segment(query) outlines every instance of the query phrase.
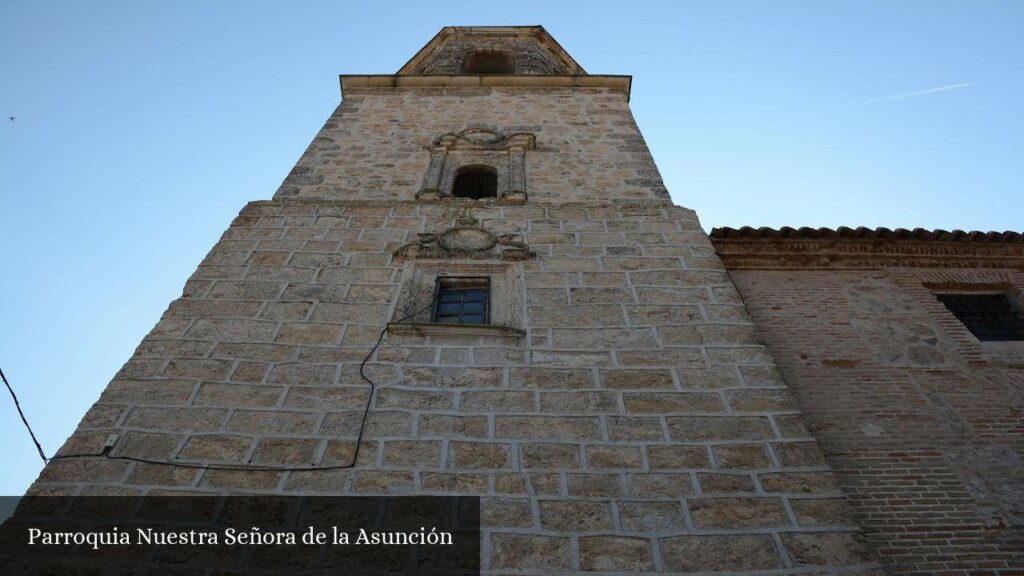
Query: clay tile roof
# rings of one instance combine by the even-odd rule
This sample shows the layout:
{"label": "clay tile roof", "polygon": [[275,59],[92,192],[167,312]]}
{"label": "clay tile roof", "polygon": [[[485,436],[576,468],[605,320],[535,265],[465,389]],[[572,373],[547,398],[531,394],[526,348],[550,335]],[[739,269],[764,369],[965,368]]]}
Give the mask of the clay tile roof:
{"label": "clay tile roof", "polygon": [[853,228],[841,227],[835,229],[802,227],[798,229],[790,227],[784,227],[777,229],[766,227],[756,228],[746,227],[736,228],[727,227],[715,228],[710,233],[711,239],[736,240],[780,239],[816,239],[887,240],[939,241],[952,242],[987,242],[1024,243],[1024,233],[1010,231],[1000,232],[991,232],[952,230],[927,230],[919,227],[912,230],[900,228],[894,230],[882,227],[873,229],[864,227]]}

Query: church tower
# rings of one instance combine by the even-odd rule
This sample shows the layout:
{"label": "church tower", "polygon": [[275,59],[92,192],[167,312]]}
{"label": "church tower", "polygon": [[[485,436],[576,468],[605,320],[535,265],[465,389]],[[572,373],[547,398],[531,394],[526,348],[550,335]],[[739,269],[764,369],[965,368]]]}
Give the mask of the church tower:
{"label": "church tower", "polygon": [[340,76],[342,100],[273,197],[247,204],[59,453],[108,455],[52,461],[30,491],[39,494],[236,493],[258,494],[459,494],[483,496],[481,549],[484,572],[682,572],[875,574],[829,468],[694,212],[672,203],[629,107],[631,76],[589,74],[541,27],[446,27],[394,74]]}

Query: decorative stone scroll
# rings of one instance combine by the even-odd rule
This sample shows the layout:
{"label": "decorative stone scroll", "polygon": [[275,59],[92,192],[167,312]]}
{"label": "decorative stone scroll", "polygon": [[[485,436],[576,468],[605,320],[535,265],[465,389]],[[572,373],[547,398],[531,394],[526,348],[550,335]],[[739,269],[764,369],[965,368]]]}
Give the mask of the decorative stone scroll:
{"label": "decorative stone scroll", "polygon": [[536,257],[527,244],[518,240],[517,234],[504,234],[498,235],[478,226],[456,226],[438,233],[420,233],[416,240],[404,245],[394,252],[395,257],[401,259],[461,259],[519,261]]}
{"label": "decorative stone scroll", "polygon": [[509,133],[485,127],[471,127],[461,131],[444,134],[436,138],[428,148],[430,160],[416,199],[437,199],[451,197],[451,189],[457,172],[461,167],[477,165],[488,166],[496,170],[498,175],[498,197],[508,203],[523,204],[527,199],[525,164],[525,151],[535,149],[536,139],[532,133]]}

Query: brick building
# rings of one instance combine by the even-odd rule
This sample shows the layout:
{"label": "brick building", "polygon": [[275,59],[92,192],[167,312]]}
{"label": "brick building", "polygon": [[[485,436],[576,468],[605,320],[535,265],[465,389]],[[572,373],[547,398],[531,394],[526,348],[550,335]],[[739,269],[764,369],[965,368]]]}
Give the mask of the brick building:
{"label": "brick building", "polygon": [[811,434],[818,440],[872,548],[891,574],[1024,574],[1024,314],[1024,234],[852,229],[713,229],[711,237],[750,314],[801,407]]}
{"label": "brick building", "polygon": [[[888,527],[906,517],[877,507],[890,459],[917,470],[935,496],[934,510],[946,510],[973,546],[990,546],[992,571],[1008,564],[1011,516],[1003,510],[1020,504],[1011,454],[1020,454],[1020,379],[1001,367],[1020,363],[1020,348],[974,349],[964,333],[923,333],[917,323],[898,335],[924,340],[890,361],[935,360],[920,371],[949,402],[964,401],[962,427],[977,427],[948,442],[962,466],[942,468],[942,447],[909,445],[914,434],[949,433],[951,407],[933,418],[909,381],[891,395],[873,391],[871,404],[847,393],[813,396],[826,377],[804,376],[788,333],[825,350],[823,370],[866,386],[887,373],[843,363],[875,353],[868,343],[842,354],[826,350],[850,336],[820,317],[828,331],[805,334],[783,322],[757,327],[773,314],[752,305],[754,322],[694,211],[673,205],[629,109],[630,76],[589,74],[540,27],[445,28],[394,75],[341,76],[342,100],[272,199],[248,203],[58,454],[99,454],[112,434],[117,440],[107,455],[53,460],[29,491],[34,494],[461,494],[482,496],[482,558],[486,573],[639,572],[789,574],[883,574],[868,544],[945,548],[925,537],[901,545]],[[1020,244],[991,242],[995,262],[1014,249],[1017,259],[1000,270],[972,271],[1020,288]],[[872,304],[886,278],[866,274],[858,303],[911,313],[904,302]],[[851,413],[906,401],[890,418],[857,425]],[[819,432],[832,460],[827,460],[807,425],[823,419],[837,428]],[[772,354],[780,357],[801,401],[788,391]],[[745,293],[761,272],[733,271]],[[942,363],[985,363],[985,376]],[[910,496],[897,503],[910,513],[929,503]],[[953,375],[971,379],[980,392],[963,393]]]}

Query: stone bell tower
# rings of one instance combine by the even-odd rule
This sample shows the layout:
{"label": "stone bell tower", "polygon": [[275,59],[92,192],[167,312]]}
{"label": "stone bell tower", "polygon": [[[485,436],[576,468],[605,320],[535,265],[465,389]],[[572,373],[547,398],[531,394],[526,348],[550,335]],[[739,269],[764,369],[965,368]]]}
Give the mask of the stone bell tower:
{"label": "stone bell tower", "polygon": [[830,471],[693,211],[673,205],[629,107],[631,76],[589,74],[541,27],[446,27],[394,75],[341,75],[342,100],[272,199],[247,204],[60,452],[97,454],[112,434],[118,439],[108,456],[57,460],[44,468],[33,493],[467,494],[483,496],[482,554],[485,572],[641,572],[874,573]]}

